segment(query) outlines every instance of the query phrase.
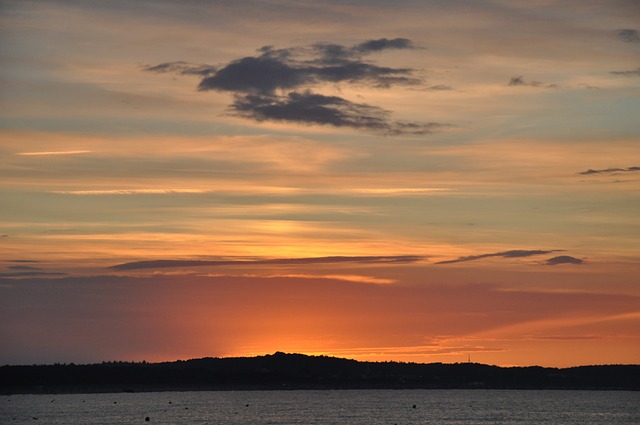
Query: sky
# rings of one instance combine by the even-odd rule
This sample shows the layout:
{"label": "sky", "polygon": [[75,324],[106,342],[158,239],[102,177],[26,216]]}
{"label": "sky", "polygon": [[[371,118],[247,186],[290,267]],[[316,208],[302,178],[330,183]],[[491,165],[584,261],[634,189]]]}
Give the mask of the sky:
{"label": "sky", "polygon": [[634,0],[529,0],[525,1],[397,0],[278,0],[196,1],[0,0],[0,285],[0,364],[87,363],[106,361],[166,361],[204,357],[252,356],[282,351],[368,360],[553,366],[640,363],[640,3]]}

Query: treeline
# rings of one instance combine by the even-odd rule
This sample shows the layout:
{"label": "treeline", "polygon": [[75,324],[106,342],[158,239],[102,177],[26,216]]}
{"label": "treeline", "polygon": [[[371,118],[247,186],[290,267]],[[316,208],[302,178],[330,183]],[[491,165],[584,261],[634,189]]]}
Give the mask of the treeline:
{"label": "treeline", "polygon": [[108,362],[85,365],[66,364],[0,367],[0,392],[5,394],[18,393],[62,393],[188,390],[292,389],[345,389],[368,388],[404,389],[584,389],[640,390],[640,365],[619,365],[585,366],[568,368],[512,367],[506,368],[474,363],[443,364],[439,363],[363,362],[332,357],[279,353],[249,358],[207,358],[161,363]]}

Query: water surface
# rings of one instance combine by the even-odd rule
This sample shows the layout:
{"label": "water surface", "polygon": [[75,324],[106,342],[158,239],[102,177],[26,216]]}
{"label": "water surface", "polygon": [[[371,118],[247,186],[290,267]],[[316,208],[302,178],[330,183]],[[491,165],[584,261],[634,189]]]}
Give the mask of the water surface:
{"label": "water surface", "polygon": [[640,392],[615,391],[457,390],[338,390],[306,391],[232,391],[87,394],[59,395],[16,395],[0,397],[0,423],[14,425],[33,424],[163,424],[214,425],[233,424],[242,425],[297,424],[314,425],[349,424],[353,425],[450,424],[581,424],[640,424]]}

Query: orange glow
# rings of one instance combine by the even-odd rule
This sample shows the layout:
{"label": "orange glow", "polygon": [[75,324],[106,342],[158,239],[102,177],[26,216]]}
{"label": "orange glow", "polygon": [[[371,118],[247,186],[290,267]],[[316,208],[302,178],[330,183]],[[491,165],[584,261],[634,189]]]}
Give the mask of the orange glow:
{"label": "orange glow", "polygon": [[171,360],[207,356],[259,355],[279,351],[334,355],[359,359],[443,362],[473,361],[503,365],[565,366],[594,363],[639,363],[640,295],[640,175],[638,47],[637,2],[594,2],[577,13],[560,0],[527,2],[367,1],[342,2],[248,1],[206,2],[122,2],[106,7],[90,1],[11,1],[0,18],[2,77],[0,149],[0,364],[118,360]]}

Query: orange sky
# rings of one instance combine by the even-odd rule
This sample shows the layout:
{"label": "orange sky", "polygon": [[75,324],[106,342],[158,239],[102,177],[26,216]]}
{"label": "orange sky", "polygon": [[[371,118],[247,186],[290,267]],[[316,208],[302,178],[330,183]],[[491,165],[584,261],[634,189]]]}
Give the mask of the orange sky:
{"label": "orange sky", "polygon": [[580,1],[478,2],[428,0],[422,2],[243,0],[233,2],[8,0],[0,13],[0,233],[0,341],[0,364],[137,360],[158,361],[210,356],[243,356],[285,351],[373,360],[444,362],[474,361],[491,364],[560,366],[640,362],[640,219],[640,125],[636,116],[640,106],[640,8],[635,1],[607,0],[587,5]]}

